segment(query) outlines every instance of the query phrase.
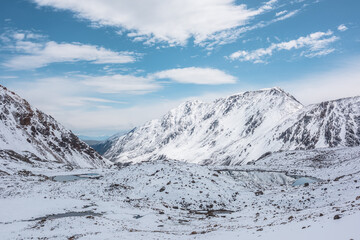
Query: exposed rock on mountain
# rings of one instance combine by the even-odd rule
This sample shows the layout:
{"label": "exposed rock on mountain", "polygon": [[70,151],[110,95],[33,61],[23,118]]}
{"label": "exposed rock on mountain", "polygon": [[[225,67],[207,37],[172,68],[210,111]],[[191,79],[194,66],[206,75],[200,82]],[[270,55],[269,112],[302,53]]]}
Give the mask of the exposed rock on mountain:
{"label": "exposed rock on mountain", "polygon": [[11,159],[15,161],[24,161],[30,163],[34,161],[49,162],[54,162],[66,164],[72,167],[84,167],[89,168],[106,166],[106,160],[86,144],[80,140],[70,131],[66,129],[53,118],[37,109],[31,106],[28,102],[6,88],[0,85],[0,154],[2,159]]}
{"label": "exposed rock on mountain", "polygon": [[256,91],[246,92],[219,99],[209,103],[205,103],[197,101],[189,101],[170,111],[160,119],[150,121],[113,141],[112,145],[103,155],[114,162],[135,162],[144,161],[162,155],[171,158],[194,163],[228,165],[244,164],[250,161],[255,160],[267,153],[282,150],[309,149],[327,147],[350,146],[358,146],[360,142],[360,97],[349,98],[325,102],[305,107],[292,96],[279,88],[273,88]]}

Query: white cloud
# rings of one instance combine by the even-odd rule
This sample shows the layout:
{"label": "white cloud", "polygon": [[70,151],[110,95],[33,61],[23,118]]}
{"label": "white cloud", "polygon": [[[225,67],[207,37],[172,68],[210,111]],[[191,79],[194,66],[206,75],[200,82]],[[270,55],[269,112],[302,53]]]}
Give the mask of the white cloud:
{"label": "white cloud", "polygon": [[[196,40],[195,39],[195,43],[200,45],[201,46],[206,47],[207,50],[212,50],[215,46],[228,44],[234,42],[241,36],[247,32],[252,31],[256,29],[264,28],[274,23],[285,20],[296,15],[300,12],[300,9],[299,9],[289,12],[283,16],[279,16],[273,19],[266,21],[261,21],[253,25],[249,25],[241,27],[236,29],[232,29],[213,34],[212,36],[209,36],[207,40],[202,42],[196,42]],[[246,42],[248,40],[242,40]]]}
{"label": "white cloud", "polygon": [[326,32],[316,32],[300,38],[293,40],[285,42],[275,43],[271,44],[268,48],[262,48],[251,51],[240,50],[231,54],[229,58],[233,60],[246,61],[257,63],[264,63],[267,56],[272,56],[274,52],[285,50],[289,51],[296,49],[301,49],[305,48],[306,50],[301,53],[302,56],[311,57],[327,55],[335,50],[329,46],[330,44],[340,39],[330,30]]}
{"label": "white cloud", "polygon": [[347,28],[344,24],[340,24],[342,25],[339,25],[337,29],[342,32],[348,30],[348,26]]}
{"label": "white cloud", "polygon": [[276,18],[269,22],[272,23],[284,20],[294,16],[300,12],[299,8],[298,10],[296,10],[289,12],[286,11],[286,15],[284,12],[285,15],[281,14],[283,15],[277,15],[277,18]]}
{"label": "white cloud", "polygon": [[117,64],[130,63],[135,61],[137,55],[131,52],[116,52],[97,46],[78,43],[57,43],[53,41],[30,41],[40,39],[42,35],[35,34],[28,32],[13,32],[10,36],[2,35],[2,39],[8,50],[13,50],[16,54],[20,54],[6,61],[2,65],[11,69],[17,70],[24,69],[34,69],[46,66],[52,63],[65,62],[70,62],[87,61],[94,64]]}
{"label": "white cloud", "polygon": [[95,77],[91,77],[87,76],[85,80],[82,81],[83,84],[87,86],[95,87],[97,92],[106,93],[118,93],[139,94],[143,94],[151,92],[158,90],[162,88],[160,84],[153,80],[149,78],[145,77],[140,77],[129,75],[124,75],[116,74],[118,75],[101,76]]}
{"label": "white cloud", "polygon": [[277,12],[275,15],[277,17],[285,14],[289,11],[285,10],[282,10],[284,11]]}
{"label": "white cloud", "polygon": [[69,10],[75,13],[77,17],[90,20],[93,23],[102,26],[114,26],[120,29],[122,35],[125,30],[129,31],[128,36],[136,40],[151,44],[157,42],[167,42],[170,46],[177,45],[185,45],[189,38],[193,37],[196,43],[201,43],[212,38],[214,36],[223,32],[235,29],[246,24],[255,17],[273,9],[278,0],[271,0],[256,8],[249,8],[244,4],[237,5],[234,0],[209,0],[205,1],[183,0],[173,0],[169,1],[159,0],[78,0],[74,1],[66,0],[32,0],[40,6],[49,6],[56,9]]}
{"label": "white cloud", "polygon": [[169,79],[173,81],[181,83],[204,84],[210,85],[227,84],[232,84],[237,82],[235,77],[224,72],[220,70],[212,68],[204,68],[190,67],[188,68],[183,68],[171,69],[158,72],[152,75],[152,77],[160,79]]}
{"label": "white cloud", "polygon": [[101,108],[107,106],[102,104],[112,103],[121,104],[126,104],[126,102],[118,101],[117,101],[106,99],[91,97],[78,97],[74,96],[72,97],[64,98],[64,105],[70,107],[81,107],[91,105],[95,107],[96,108]]}

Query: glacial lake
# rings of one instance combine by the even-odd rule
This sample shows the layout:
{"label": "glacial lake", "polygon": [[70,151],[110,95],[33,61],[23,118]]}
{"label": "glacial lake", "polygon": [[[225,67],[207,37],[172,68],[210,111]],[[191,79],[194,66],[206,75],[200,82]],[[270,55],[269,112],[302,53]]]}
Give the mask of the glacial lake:
{"label": "glacial lake", "polygon": [[285,172],[277,171],[253,170],[243,170],[225,169],[215,171],[219,172],[229,175],[238,180],[246,182],[256,182],[262,185],[284,185],[297,186],[318,182],[323,180],[312,177],[297,175],[289,175]]}
{"label": "glacial lake", "polygon": [[310,183],[318,182],[319,180],[314,178],[308,177],[299,177],[301,178],[297,178],[293,184],[292,182],[292,186],[296,186],[303,185],[307,183],[311,184]]}
{"label": "glacial lake", "polygon": [[102,177],[102,176],[96,173],[88,173],[86,174],[67,175],[63,175],[55,176],[52,178],[54,181],[63,182],[73,181],[85,179],[98,179]]}

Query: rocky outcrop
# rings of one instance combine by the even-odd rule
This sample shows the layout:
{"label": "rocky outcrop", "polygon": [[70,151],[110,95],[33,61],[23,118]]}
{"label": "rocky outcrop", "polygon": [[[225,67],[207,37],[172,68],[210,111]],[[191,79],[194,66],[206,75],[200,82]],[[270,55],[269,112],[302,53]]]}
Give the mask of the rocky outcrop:
{"label": "rocky outcrop", "polygon": [[44,161],[49,161],[67,164],[76,167],[106,167],[106,160],[90,147],[76,136],[70,131],[66,129],[52,117],[33,107],[25,100],[13,92],[0,85],[0,149],[3,153],[7,152],[7,156],[15,156],[17,153],[18,159],[22,159],[30,154]]}
{"label": "rocky outcrop", "polygon": [[112,146],[106,151],[105,156],[115,162],[135,162],[144,161],[162,155],[171,158],[194,163],[224,165],[234,165],[243,164],[259,158],[265,153],[286,150],[323,148],[327,147],[358,146],[360,142],[360,97],[349,98],[325,102],[305,107],[292,96],[279,88],[272,88],[256,91],[250,91],[215,100],[211,103],[205,103],[198,101],[189,101],[170,111],[160,119],[150,121],[142,126],[136,128],[124,136],[112,141]]}

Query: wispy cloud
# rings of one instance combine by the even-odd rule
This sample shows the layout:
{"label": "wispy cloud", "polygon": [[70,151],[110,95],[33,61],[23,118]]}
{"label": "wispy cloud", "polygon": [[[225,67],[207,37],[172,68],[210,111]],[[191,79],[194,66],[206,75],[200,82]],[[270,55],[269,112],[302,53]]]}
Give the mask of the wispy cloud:
{"label": "wispy cloud", "polygon": [[232,31],[247,24],[256,17],[272,10],[276,8],[277,0],[270,0],[255,8],[249,8],[244,4],[236,4],[234,0],[216,0],[204,1],[182,0],[173,0],[169,1],[155,0],[142,1],[138,0],[78,0],[74,1],[64,0],[31,0],[39,6],[47,6],[62,10],[69,10],[75,13],[77,17],[89,20],[94,24],[101,26],[112,26],[118,28],[123,35],[126,31],[127,36],[137,41],[143,41],[148,44],[160,42],[167,42],[170,46],[179,45],[185,45],[190,38],[194,37],[194,42],[198,44],[213,39],[215,35],[220,35],[225,31]]}
{"label": "wispy cloud", "polygon": [[84,85],[88,86],[95,87],[97,92],[106,93],[117,93],[138,94],[144,94],[158,90],[162,88],[160,84],[152,79],[147,77],[141,77],[129,75],[125,75],[115,74],[117,75],[101,76],[93,77],[87,76],[81,81]]}
{"label": "wispy cloud", "polygon": [[188,68],[182,68],[172,69],[161,71],[151,75],[152,77],[160,79],[169,79],[176,82],[182,83],[201,84],[212,85],[227,84],[231,84],[236,83],[237,79],[233,76],[226,73],[218,69],[210,68],[204,68],[190,67]]}
{"label": "wispy cloud", "polygon": [[207,39],[201,42],[196,42],[196,40],[195,39],[195,43],[199,44],[199,45],[204,47],[209,50],[212,50],[215,46],[228,44],[234,42],[240,37],[246,33],[254,30],[264,28],[270,25],[287,19],[292,17],[296,15],[302,10],[298,9],[297,9],[292,11],[288,12],[284,15],[280,15],[270,20],[265,21],[261,21],[257,23],[252,25],[248,25],[234,29],[231,29],[226,31],[222,31],[214,34]]}
{"label": "wispy cloud", "polygon": [[285,20],[286,19],[290,18],[294,16],[300,12],[300,10],[299,9],[295,10],[288,12],[287,11],[283,14],[279,15],[275,15],[278,17],[274,19],[269,22],[270,24],[273,23]]}
{"label": "wispy cloud", "polygon": [[117,104],[127,104],[127,102],[111,100],[107,99],[91,97],[72,97],[67,99],[66,105],[69,106],[81,106],[92,105],[97,104],[97,107],[104,107],[104,106],[100,104],[114,103]]}
{"label": "wispy cloud", "polygon": [[277,17],[285,14],[289,11],[285,10],[282,10],[284,11],[277,12],[275,15]]}
{"label": "wispy cloud", "polygon": [[301,49],[305,49],[300,55],[311,58],[311,57],[327,55],[335,50],[329,46],[330,44],[340,39],[330,30],[326,32],[316,32],[300,38],[291,41],[276,43],[272,43],[268,48],[262,48],[251,51],[242,50],[232,53],[229,57],[231,60],[248,61],[256,63],[262,63],[266,62],[266,58],[273,55],[273,53],[284,50],[288,51],[292,50]]}
{"label": "wispy cloud", "polygon": [[[2,63],[2,65],[10,69],[16,70],[33,69],[44,67],[52,63],[67,62],[73,62],[86,61],[95,64],[116,64],[131,63],[136,61],[137,55],[136,53],[124,51],[125,52],[117,52],[97,46],[78,43],[59,43],[52,41],[44,41],[41,35],[28,32],[13,32],[9,35],[8,33],[2,35],[2,40],[7,49],[14,51],[15,56]],[[40,42],[36,40],[41,39]]]}
{"label": "wispy cloud", "polygon": [[340,25],[339,25],[337,29],[342,32],[348,30],[348,27],[343,24],[342,24]]}

